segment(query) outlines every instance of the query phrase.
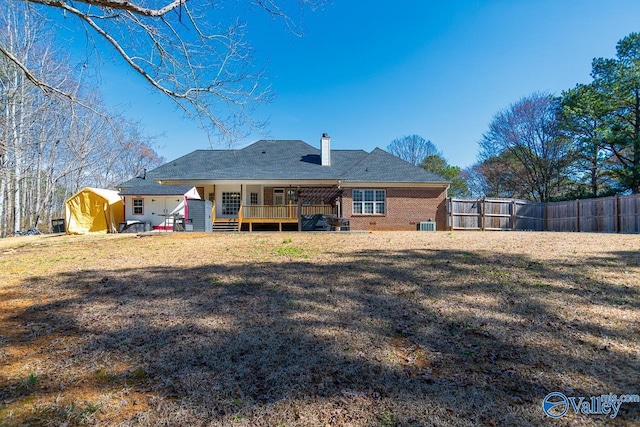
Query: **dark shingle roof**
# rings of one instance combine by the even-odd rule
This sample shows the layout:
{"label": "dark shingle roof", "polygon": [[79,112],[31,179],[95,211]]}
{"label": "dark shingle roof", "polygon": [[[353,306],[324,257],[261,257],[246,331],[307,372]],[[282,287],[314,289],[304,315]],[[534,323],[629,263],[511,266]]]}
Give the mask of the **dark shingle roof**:
{"label": "dark shingle roof", "polygon": [[347,170],[344,178],[348,181],[359,182],[448,182],[441,177],[420,167],[413,165],[379,148],[376,148],[358,163]]}
{"label": "dark shingle roof", "polygon": [[[331,166],[322,166],[320,158],[321,151],[300,140],[261,140],[240,150],[198,150],[167,163],[147,173],[145,181],[154,180],[260,180],[341,179],[358,182],[401,182],[412,183],[437,182],[448,183],[443,178],[411,164],[378,148],[369,153],[362,150],[331,150]],[[140,185],[140,179],[134,179],[121,184],[121,187]]]}

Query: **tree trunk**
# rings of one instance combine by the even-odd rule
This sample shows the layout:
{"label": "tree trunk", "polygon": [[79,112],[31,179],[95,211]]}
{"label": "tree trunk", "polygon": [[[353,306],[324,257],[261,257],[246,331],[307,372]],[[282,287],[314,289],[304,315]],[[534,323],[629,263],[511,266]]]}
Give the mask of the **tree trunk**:
{"label": "tree trunk", "polygon": [[0,237],[6,237],[7,233],[6,226],[8,223],[6,208],[6,198],[5,196],[6,186],[5,165],[4,156],[0,156]]}
{"label": "tree trunk", "polygon": [[632,177],[631,189],[634,194],[640,193],[640,90],[635,90],[635,120],[634,124],[633,147]]}

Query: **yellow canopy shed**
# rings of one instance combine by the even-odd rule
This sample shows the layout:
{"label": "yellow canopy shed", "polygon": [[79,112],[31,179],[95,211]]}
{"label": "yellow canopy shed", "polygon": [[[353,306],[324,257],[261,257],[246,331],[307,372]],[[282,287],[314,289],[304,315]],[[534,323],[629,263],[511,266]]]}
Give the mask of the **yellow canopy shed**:
{"label": "yellow canopy shed", "polygon": [[86,187],[65,201],[66,218],[66,234],[83,234],[91,232],[117,232],[118,222],[124,221],[124,204],[118,192],[110,190]]}

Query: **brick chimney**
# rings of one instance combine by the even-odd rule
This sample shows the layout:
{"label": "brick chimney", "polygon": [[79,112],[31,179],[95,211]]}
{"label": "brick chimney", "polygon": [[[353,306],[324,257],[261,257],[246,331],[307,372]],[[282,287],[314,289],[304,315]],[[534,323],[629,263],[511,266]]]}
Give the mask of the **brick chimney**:
{"label": "brick chimney", "polygon": [[321,166],[331,166],[331,138],[327,133],[323,133],[321,140]]}

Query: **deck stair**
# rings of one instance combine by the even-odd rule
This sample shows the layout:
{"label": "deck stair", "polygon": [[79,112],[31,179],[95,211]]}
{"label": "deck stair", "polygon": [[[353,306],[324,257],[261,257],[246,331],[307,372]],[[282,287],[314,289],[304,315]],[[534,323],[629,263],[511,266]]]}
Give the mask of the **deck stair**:
{"label": "deck stair", "polygon": [[212,232],[229,232],[238,231],[238,223],[236,219],[228,220],[223,220],[217,219],[212,225]]}

